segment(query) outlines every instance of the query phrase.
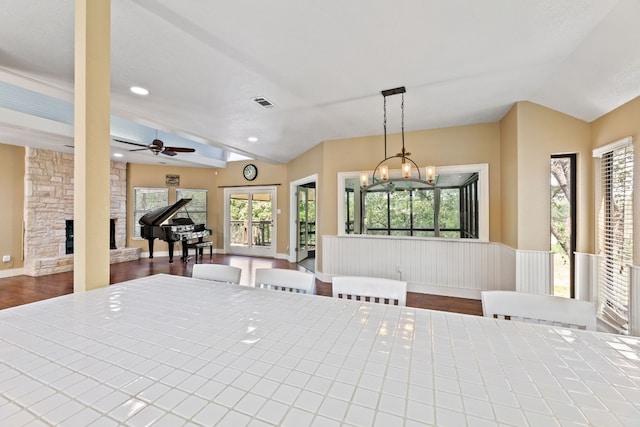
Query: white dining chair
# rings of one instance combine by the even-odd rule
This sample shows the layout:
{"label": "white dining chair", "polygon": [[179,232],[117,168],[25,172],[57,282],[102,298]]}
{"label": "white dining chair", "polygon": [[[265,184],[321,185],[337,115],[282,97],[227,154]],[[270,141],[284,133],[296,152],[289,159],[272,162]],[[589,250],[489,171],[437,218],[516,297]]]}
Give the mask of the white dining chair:
{"label": "white dining chair", "polygon": [[287,291],[300,293],[315,294],[315,275],[304,271],[275,268],[260,268],[255,270],[255,287],[260,287],[270,289]]}
{"label": "white dining chair", "polygon": [[482,291],[481,296],[483,312],[483,316],[501,319],[513,320],[579,329],[584,329],[592,331],[596,331],[596,308],[593,302],[579,300],[549,295],[541,295],[510,291]]}
{"label": "white dining chair", "polygon": [[192,277],[198,279],[202,279],[235,284],[239,284],[242,270],[237,267],[221,264],[193,264]]}
{"label": "white dining chair", "polygon": [[333,297],[347,299],[402,306],[406,306],[406,300],[407,282],[398,280],[372,277],[358,276],[337,276],[332,279],[332,293]]}

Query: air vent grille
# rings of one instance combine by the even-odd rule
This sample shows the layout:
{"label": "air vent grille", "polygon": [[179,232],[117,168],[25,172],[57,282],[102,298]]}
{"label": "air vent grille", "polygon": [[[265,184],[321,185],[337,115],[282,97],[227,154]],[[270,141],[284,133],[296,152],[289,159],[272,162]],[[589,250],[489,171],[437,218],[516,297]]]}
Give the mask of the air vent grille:
{"label": "air vent grille", "polygon": [[261,106],[266,109],[270,109],[277,108],[275,107],[277,106],[267,99],[263,97],[257,97],[252,100]]}

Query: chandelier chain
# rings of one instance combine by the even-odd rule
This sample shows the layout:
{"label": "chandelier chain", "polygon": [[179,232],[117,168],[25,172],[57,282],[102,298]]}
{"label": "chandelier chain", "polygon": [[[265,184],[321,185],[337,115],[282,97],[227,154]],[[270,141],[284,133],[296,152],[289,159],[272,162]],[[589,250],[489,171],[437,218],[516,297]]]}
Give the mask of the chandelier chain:
{"label": "chandelier chain", "polygon": [[[402,150],[403,156],[405,151],[404,148],[404,93],[402,93],[401,96],[401,125],[402,145]],[[404,158],[403,161],[404,163]]]}
{"label": "chandelier chain", "polygon": [[383,123],[384,131],[384,156],[386,159],[387,155],[387,121],[386,100],[386,96],[383,97],[384,101],[383,103],[384,117]]}

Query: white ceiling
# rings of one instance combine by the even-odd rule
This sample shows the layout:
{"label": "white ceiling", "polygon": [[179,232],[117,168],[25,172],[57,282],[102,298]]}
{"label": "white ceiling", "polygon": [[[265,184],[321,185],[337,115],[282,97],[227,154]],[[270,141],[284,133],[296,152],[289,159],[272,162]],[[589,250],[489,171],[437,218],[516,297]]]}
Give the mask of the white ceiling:
{"label": "white ceiling", "polygon": [[[405,85],[405,127],[406,131],[498,121],[516,101],[528,100],[590,122],[640,94],[640,1],[634,0],[286,0],[255,1],[185,0],[112,0],[112,115],[165,133],[169,146],[173,135],[266,161],[287,162],[324,140],[382,134],[382,90]],[[0,79],[70,101],[73,75],[73,0],[3,0],[0,18]],[[398,97],[388,98],[389,132],[399,131]],[[278,106],[266,111],[251,100],[260,95]],[[145,86],[151,93],[145,98],[129,93],[131,85]],[[202,149],[192,158],[207,157]],[[187,159],[183,154],[163,160]],[[246,141],[249,136],[259,137],[259,142]]]}

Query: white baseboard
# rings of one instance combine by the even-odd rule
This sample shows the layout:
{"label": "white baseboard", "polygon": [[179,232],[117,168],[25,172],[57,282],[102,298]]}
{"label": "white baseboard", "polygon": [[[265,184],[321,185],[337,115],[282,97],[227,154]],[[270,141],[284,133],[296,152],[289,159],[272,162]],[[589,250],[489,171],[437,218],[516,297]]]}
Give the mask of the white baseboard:
{"label": "white baseboard", "polygon": [[5,278],[17,276],[26,274],[24,268],[13,268],[15,269],[0,270],[0,278]]}

